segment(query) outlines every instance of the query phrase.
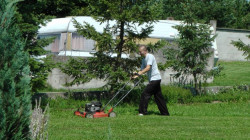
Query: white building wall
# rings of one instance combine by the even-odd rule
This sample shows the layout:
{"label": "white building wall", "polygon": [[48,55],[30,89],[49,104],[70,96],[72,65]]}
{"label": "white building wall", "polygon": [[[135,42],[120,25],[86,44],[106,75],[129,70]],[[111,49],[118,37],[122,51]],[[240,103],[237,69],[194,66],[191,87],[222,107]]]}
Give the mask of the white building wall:
{"label": "white building wall", "polygon": [[250,31],[236,30],[224,29],[226,30],[218,29],[217,28],[216,34],[217,32],[217,36],[218,35],[216,39],[217,41],[217,45],[219,57],[219,60],[228,61],[247,61],[243,55],[243,52],[238,50],[236,47],[231,44],[232,40],[237,41],[240,39],[241,40],[246,44],[250,44],[250,39],[246,37],[248,36],[246,35],[250,35]]}

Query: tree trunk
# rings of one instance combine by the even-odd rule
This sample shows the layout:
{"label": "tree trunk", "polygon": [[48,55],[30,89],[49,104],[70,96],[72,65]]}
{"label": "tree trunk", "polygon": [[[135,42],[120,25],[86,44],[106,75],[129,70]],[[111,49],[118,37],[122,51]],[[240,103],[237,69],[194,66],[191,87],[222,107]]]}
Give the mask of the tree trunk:
{"label": "tree trunk", "polygon": [[117,57],[117,66],[119,66],[121,58],[122,52],[124,41],[124,28],[125,22],[123,21],[121,21],[120,30],[120,36],[119,34],[120,41],[117,47],[118,52]]}
{"label": "tree trunk", "polygon": [[196,94],[200,94],[198,87],[197,77],[196,73],[193,73],[194,81],[195,86],[195,90]]}
{"label": "tree trunk", "polygon": [[[116,72],[120,66],[121,68],[121,59],[123,47],[124,41],[124,31],[125,21],[121,20],[120,23],[120,32],[119,37],[120,41],[116,48],[117,52],[117,56],[114,69]],[[115,87],[115,84],[116,86],[119,80],[119,77],[117,76],[116,76],[114,81],[112,81],[112,82]],[[121,6],[120,13],[124,12],[123,11],[123,0],[121,0],[120,3],[120,8]],[[115,92],[114,91],[114,87],[113,88],[111,84],[111,93]]]}
{"label": "tree trunk", "polygon": [[[125,21],[121,20],[120,23],[121,21],[120,26],[120,32],[119,37],[120,41],[117,47],[118,52],[116,53],[118,53],[117,56],[116,66],[119,66],[121,58],[122,53],[122,49],[124,42],[124,29]],[[121,15],[123,11],[123,0],[120,1],[120,8],[121,6],[120,10]]]}

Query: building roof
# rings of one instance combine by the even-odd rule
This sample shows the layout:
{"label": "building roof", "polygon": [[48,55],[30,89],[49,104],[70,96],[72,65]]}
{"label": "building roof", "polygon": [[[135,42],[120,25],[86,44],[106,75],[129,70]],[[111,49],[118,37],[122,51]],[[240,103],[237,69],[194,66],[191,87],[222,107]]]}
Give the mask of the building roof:
{"label": "building roof", "polygon": [[[83,24],[85,22],[91,24],[89,25],[93,25],[98,32],[102,33],[107,24],[107,22],[102,23],[98,22],[91,17],[85,16],[80,16],[76,17],[72,17],[60,18],[53,19],[44,26],[41,26],[41,27],[38,32],[40,34],[52,34],[64,32],[76,32],[76,28],[74,26],[73,19],[74,19],[78,22]],[[175,37],[178,33],[178,31],[177,30],[173,28],[173,26],[182,24],[181,23],[181,21],[167,20],[160,20],[154,23],[153,22],[154,30],[149,36],[149,37],[154,38],[168,38],[170,39]],[[134,31],[141,31],[141,29],[146,27],[146,24],[144,24],[140,26],[136,25],[137,29]],[[114,22],[116,21],[109,21],[109,23],[111,26],[117,23]]]}
{"label": "building roof", "polygon": [[[64,32],[73,32],[71,33],[77,32],[77,30],[74,25],[73,20],[74,19],[79,23],[83,24],[84,26],[84,22],[88,23],[94,27],[95,27],[96,31],[102,33],[104,28],[105,28],[108,23],[106,22],[102,23],[98,22],[94,19],[92,17],[86,16],[76,16],[78,17],[73,17],[59,18],[53,19],[46,24],[45,26],[40,26],[42,27],[38,30],[38,34],[42,35],[43,34],[58,34]],[[179,25],[183,22],[179,21],[173,20],[157,20],[159,21],[153,23],[154,28],[150,35],[148,36],[151,38],[155,38],[173,40],[178,34],[178,32],[173,26]],[[139,26],[135,24],[136,29],[134,29],[135,32],[139,32],[144,28],[145,28],[147,24],[144,24]],[[212,46],[215,50],[215,57],[218,57],[217,47],[216,43],[216,39]],[[110,26],[114,25],[117,23],[114,21],[109,21]],[[212,26],[211,25],[210,30],[214,30]]]}

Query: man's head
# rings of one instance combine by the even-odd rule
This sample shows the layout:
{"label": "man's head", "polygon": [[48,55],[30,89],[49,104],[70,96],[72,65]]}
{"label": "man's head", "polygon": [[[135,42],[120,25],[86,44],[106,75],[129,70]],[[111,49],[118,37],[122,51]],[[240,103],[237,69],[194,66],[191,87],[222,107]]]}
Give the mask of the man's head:
{"label": "man's head", "polygon": [[144,46],[140,46],[139,48],[139,52],[141,56],[146,57],[146,55],[148,52],[147,47],[143,45]]}

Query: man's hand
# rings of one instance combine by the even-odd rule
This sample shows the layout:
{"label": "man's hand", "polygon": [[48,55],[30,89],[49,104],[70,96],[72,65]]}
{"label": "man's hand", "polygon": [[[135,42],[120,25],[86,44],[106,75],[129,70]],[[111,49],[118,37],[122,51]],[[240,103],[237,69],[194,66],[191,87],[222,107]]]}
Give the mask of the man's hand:
{"label": "man's hand", "polygon": [[137,77],[139,76],[135,75],[131,77],[133,78],[131,79],[134,79],[139,78]]}
{"label": "man's hand", "polygon": [[135,72],[134,72],[131,78],[131,79],[135,79],[139,77],[139,73]]}

